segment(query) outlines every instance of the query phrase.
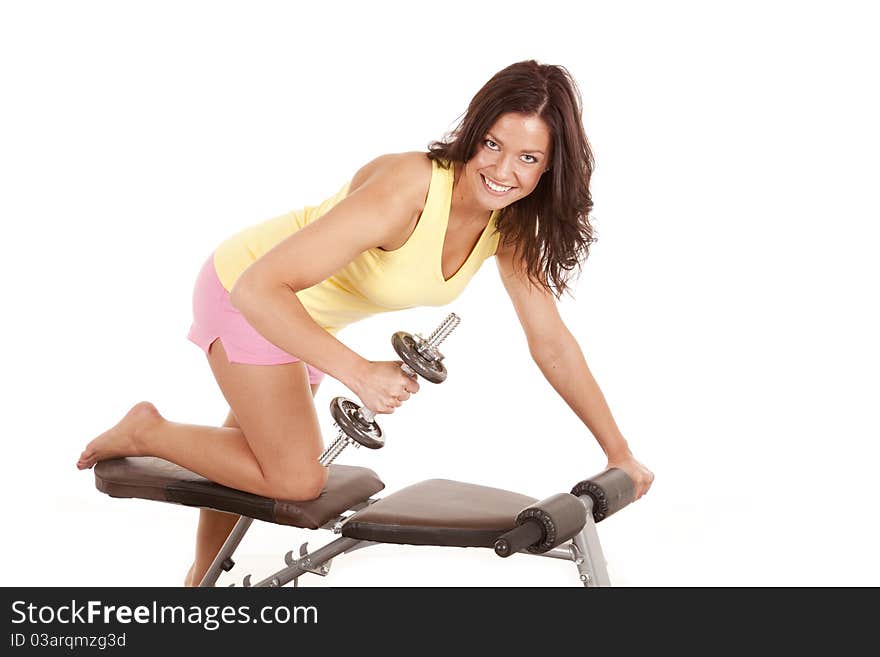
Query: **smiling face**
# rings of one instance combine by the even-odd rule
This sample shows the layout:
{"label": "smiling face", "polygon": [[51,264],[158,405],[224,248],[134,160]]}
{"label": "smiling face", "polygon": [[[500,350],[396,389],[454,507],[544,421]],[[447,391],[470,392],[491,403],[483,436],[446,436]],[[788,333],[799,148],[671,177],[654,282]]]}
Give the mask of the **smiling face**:
{"label": "smiling face", "polygon": [[485,134],[473,157],[466,163],[462,179],[470,187],[475,203],[489,210],[498,210],[526,196],[534,190],[550,163],[552,138],[547,124],[539,116],[514,113],[507,113],[500,116]]}

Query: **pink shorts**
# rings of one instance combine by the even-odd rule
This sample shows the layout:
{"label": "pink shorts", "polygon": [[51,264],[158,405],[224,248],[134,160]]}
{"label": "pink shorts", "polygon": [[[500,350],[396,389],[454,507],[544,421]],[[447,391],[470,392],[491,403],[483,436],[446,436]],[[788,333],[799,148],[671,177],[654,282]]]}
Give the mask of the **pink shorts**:
{"label": "pink shorts", "polygon": [[[248,323],[238,310],[231,305],[228,293],[218,278],[213,262],[213,254],[206,261],[198,275],[193,294],[193,322],[187,337],[207,353],[211,344],[217,339],[221,340],[229,362],[256,365],[272,365],[299,362],[299,358],[289,354],[267,340]],[[310,384],[319,384],[326,374],[313,366],[306,364]]]}

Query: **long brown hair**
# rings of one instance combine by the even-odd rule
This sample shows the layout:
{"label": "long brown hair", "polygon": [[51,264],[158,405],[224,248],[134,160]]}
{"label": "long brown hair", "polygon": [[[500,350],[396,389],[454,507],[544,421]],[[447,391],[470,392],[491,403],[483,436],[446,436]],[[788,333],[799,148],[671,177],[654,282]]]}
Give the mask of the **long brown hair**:
{"label": "long brown hair", "polygon": [[441,140],[429,144],[428,158],[442,164],[451,162],[464,163],[473,157],[492,125],[503,113],[515,113],[538,116],[548,125],[552,140],[550,170],[543,174],[536,188],[527,196],[501,210],[495,223],[503,244],[513,246],[531,281],[548,289],[558,298],[567,290],[574,270],[579,269],[589,254],[590,245],[595,239],[589,216],[593,205],[589,185],[594,166],[594,160],[582,123],[582,99],[576,83],[565,67],[528,60],[510,65],[494,75],[473,97],[464,116],[455,129]]}

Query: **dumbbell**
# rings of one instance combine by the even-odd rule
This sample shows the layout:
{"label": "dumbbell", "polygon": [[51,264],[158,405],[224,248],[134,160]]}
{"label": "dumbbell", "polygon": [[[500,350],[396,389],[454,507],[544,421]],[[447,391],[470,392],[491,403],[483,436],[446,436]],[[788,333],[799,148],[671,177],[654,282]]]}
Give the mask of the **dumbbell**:
{"label": "dumbbell", "polygon": [[[427,339],[418,334],[413,335],[402,331],[394,333],[391,339],[393,348],[403,362],[401,369],[405,374],[414,378],[420,376],[433,383],[440,383],[446,380],[447,371],[442,361],[444,357],[437,348],[460,323],[460,318],[451,312]],[[337,433],[336,438],[318,459],[320,464],[327,466],[349,445],[364,446],[370,449],[377,449],[384,446],[385,438],[381,429],[375,421],[375,413],[369,409],[360,406],[345,397],[335,397],[330,404],[330,410]]]}

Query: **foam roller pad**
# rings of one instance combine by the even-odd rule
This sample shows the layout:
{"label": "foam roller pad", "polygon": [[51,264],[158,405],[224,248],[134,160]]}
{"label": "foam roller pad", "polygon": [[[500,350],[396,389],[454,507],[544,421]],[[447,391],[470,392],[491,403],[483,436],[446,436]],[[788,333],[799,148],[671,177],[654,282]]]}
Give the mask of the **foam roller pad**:
{"label": "foam roller pad", "polygon": [[543,527],[543,540],[527,548],[530,553],[543,553],[559,545],[568,540],[578,533],[584,525],[586,516],[583,504],[577,499],[568,493],[561,493],[548,498],[522,510],[516,520],[517,526],[529,521],[538,522]]}
{"label": "foam roller pad", "polygon": [[634,498],[635,489],[633,481],[624,471],[618,468],[611,468],[603,472],[579,483],[572,489],[571,494],[577,497],[588,495],[593,501],[593,517],[595,522],[599,522],[620,510],[632,502]]}

